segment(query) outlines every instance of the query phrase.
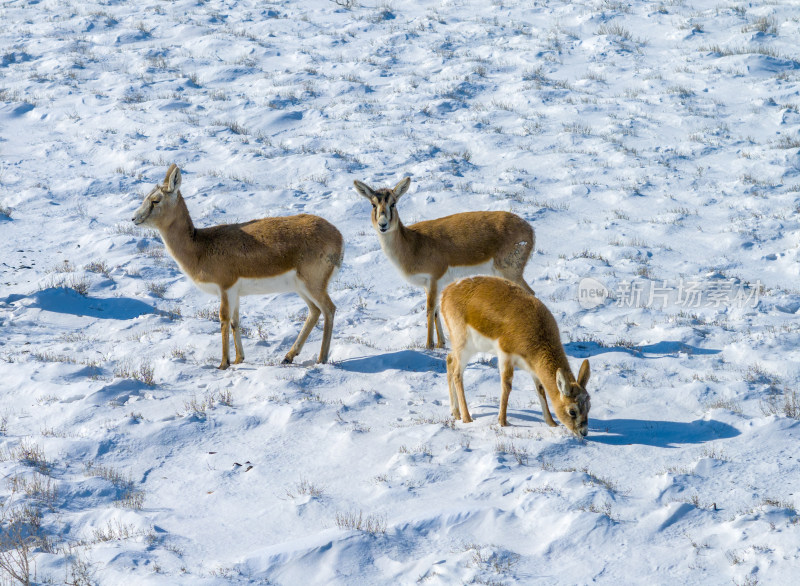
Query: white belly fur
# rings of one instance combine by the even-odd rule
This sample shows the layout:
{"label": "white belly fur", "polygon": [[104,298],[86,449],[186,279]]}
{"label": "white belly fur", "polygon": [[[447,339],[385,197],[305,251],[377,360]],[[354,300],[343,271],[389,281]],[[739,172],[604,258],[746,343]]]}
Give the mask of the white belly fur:
{"label": "white belly fur", "polygon": [[[481,334],[470,326],[467,326],[467,338],[463,353],[463,358],[467,359],[477,353],[488,353],[499,357],[507,354],[500,349],[498,340],[491,339]],[[515,367],[528,370],[526,363],[518,356],[512,353],[510,356]]]}
{"label": "white belly fur", "polygon": [[278,276],[265,278],[240,278],[234,286],[239,288],[239,295],[245,295],[292,292],[298,291],[299,287],[299,283],[296,270],[291,270]]}
{"label": "white belly fur", "polygon": [[[483,275],[502,276],[494,267],[494,260],[491,259],[483,263],[475,265],[461,266],[451,266],[437,282],[437,288],[439,295],[448,284],[463,278],[478,275]],[[431,278],[429,274],[418,273],[416,274],[405,274],[404,277],[411,283],[415,285],[427,288],[429,287]]]}
{"label": "white belly fur", "polygon": [[467,326],[467,338],[465,346],[465,351],[472,355],[480,352],[498,355],[500,352],[498,341],[482,335],[470,326]]}
{"label": "white belly fur", "polygon": [[[237,296],[248,295],[281,293],[302,291],[305,289],[297,278],[296,270],[291,270],[275,277],[259,278],[239,278],[234,285],[227,290],[229,295],[234,294]],[[196,286],[201,290],[205,292],[217,296],[221,295],[219,286],[213,283],[195,281]]]}
{"label": "white belly fur", "polygon": [[220,295],[220,290],[219,286],[213,283],[201,282],[197,281],[193,281],[196,286],[202,291],[209,294],[219,297]]}

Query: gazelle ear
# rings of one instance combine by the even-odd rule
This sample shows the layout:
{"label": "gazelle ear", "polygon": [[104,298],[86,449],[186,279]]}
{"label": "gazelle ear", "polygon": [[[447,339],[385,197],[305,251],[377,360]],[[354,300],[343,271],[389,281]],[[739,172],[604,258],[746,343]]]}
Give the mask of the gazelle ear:
{"label": "gazelle ear", "polygon": [[580,369],[577,381],[580,386],[585,389],[590,375],[590,367],[588,359],[584,359]]}
{"label": "gazelle ear", "polygon": [[371,200],[375,197],[375,193],[371,188],[361,181],[355,180],[354,183],[354,187],[357,192],[364,197]]}
{"label": "gazelle ear", "polygon": [[176,164],[172,164],[167,171],[164,183],[166,192],[173,192],[179,189],[181,182],[181,174],[180,170]]}
{"label": "gazelle ear", "polygon": [[561,395],[565,397],[569,397],[571,395],[571,391],[569,383],[564,373],[563,369],[559,368],[556,374],[556,381],[557,387]]}
{"label": "gazelle ear", "polygon": [[393,188],[392,192],[395,198],[395,201],[399,199],[403,194],[405,194],[409,187],[411,181],[410,177],[407,177],[402,180]]}

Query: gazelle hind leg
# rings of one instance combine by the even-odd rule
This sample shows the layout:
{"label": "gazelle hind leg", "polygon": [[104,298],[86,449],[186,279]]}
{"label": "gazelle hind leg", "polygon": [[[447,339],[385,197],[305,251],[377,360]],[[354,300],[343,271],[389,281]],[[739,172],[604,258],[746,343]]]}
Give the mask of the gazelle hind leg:
{"label": "gazelle hind leg", "polygon": [[456,419],[461,418],[464,423],[472,422],[466,403],[463,386],[463,371],[466,364],[466,348],[467,338],[466,325],[458,315],[453,313],[442,312],[447,326],[451,341],[452,350],[447,356],[447,376],[451,405],[451,413]]}
{"label": "gazelle hind leg", "polygon": [[453,382],[458,401],[462,422],[467,423],[472,422],[466,401],[463,383],[463,373],[465,369],[467,361],[463,353],[457,353],[455,350],[452,354],[454,355],[452,374]]}
{"label": "gazelle hind leg", "polygon": [[457,419],[461,419],[461,410],[459,406],[458,392],[456,388],[456,379],[457,351],[463,349],[466,342],[466,333],[463,322],[452,314],[444,314],[444,319],[447,325],[447,330],[450,335],[450,343],[453,349],[447,356],[447,389],[450,394],[450,413]]}
{"label": "gazelle hind leg", "polygon": [[502,268],[496,267],[497,272],[504,278],[509,280],[517,284],[530,294],[535,296],[535,292],[533,290],[523,278],[522,269],[523,268],[511,267]]}
{"label": "gazelle hind leg", "polygon": [[326,257],[326,264],[323,272],[324,278],[314,280],[308,288],[308,295],[321,311],[324,318],[322,341],[317,363],[327,363],[331,344],[336,308],[328,293],[328,286],[342,264],[343,252],[340,245],[338,249],[331,251]]}
{"label": "gazelle hind leg", "polygon": [[[435,283],[432,283],[426,291],[426,317],[427,329],[426,348],[431,349],[434,347],[434,332],[436,316],[436,308],[437,302],[436,298],[437,294],[437,288]],[[441,339],[437,347],[442,347]]]}
{"label": "gazelle hind leg", "polygon": [[327,363],[331,343],[336,306],[329,297],[327,291],[323,290],[319,294],[314,300],[321,309],[324,318],[323,333],[323,337],[318,360],[319,363]]}
{"label": "gazelle hind leg", "polygon": [[494,265],[495,270],[505,278],[517,284],[530,294],[535,296],[535,293],[524,279],[523,274],[525,266],[533,249],[533,242],[524,241],[516,244],[512,249],[505,251],[503,255],[495,258]]}
{"label": "gazelle hind leg", "polygon": [[222,336],[222,357],[221,362],[218,368],[223,371],[228,368],[230,364],[229,357],[230,329],[230,308],[227,291],[221,291],[220,296],[220,307],[219,312],[221,336]]}
{"label": "gazelle hind leg", "polygon": [[460,419],[461,415],[459,409],[458,400],[454,384],[454,379],[453,374],[455,366],[455,359],[452,353],[448,353],[446,361],[447,369],[447,380],[450,399],[451,413],[455,419]]}
{"label": "gazelle hind leg", "polygon": [[303,293],[298,293],[308,305],[309,311],[307,318],[293,345],[287,353],[282,363],[289,365],[300,352],[305,342],[314,326],[317,322],[321,313],[320,308],[312,302],[312,300]]}
{"label": "gazelle hind leg", "polygon": [[438,308],[434,312],[435,320],[435,325],[438,342],[436,346],[438,348],[443,348],[445,345],[445,339],[441,321],[440,313],[440,309]]}
{"label": "gazelle hind leg", "polygon": [[235,351],[235,357],[234,364],[238,364],[244,361],[244,356],[243,347],[241,339],[239,315],[239,296],[237,293],[231,301],[232,311],[231,329],[232,329]]}
{"label": "gazelle hind leg", "polygon": [[498,366],[501,376],[501,386],[502,390],[499,413],[499,424],[502,426],[507,426],[507,407],[512,385],[514,367],[510,355],[501,352],[498,356]]}
{"label": "gazelle hind leg", "polygon": [[519,285],[531,295],[535,296],[535,292],[534,291],[527,283],[522,276],[521,274],[518,279],[512,279],[513,281]]}

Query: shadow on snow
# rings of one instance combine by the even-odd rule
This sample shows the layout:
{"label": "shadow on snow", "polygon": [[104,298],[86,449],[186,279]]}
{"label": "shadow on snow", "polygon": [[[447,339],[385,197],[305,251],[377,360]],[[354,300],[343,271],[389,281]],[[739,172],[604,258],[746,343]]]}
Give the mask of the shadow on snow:
{"label": "shadow on snow", "polygon": [[[610,445],[644,445],[665,448],[671,448],[689,444],[700,444],[708,442],[727,439],[740,435],[740,432],[730,425],[716,420],[697,420],[690,422],[685,422],[626,419],[613,419],[605,420],[592,418],[590,413],[587,442]],[[508,414],[508,422],[512,428],[521,424],[533,423],[545,425],[543,417],[538,410],[510,410]],[[489,417],[495,420],[499,414],[497,405],[485,404],[472,406],[469,410],[474,421]],[[563,429],[563,424],[559,423],[553,411],[553,416]]]}
{"label": "shadow on snow", "polygon": [[51,312],[105,319],[113,319],[122,320],[133,319],[145,314],[158,313],[157,309],[139,300],[128,298],[99,298],[85,297],[68,288],[49,288],[37,292],[29,296],[17,295],[11,295],[1,301],[9,304],[27,298],[34,300],[28,307],[37,308]]}
{"label": "shadow on snow", "polygon": [[337,362],[336,366],[348,372],[369,373],[376,373],[391,370],[400,370],[410,372],[431,372],[446,373],[446,367],[445,360],[426,352],[413,350],[400,351],[357,358],[348,359]]}
{"label": "shadow on snow", "polygon": [[[445,359],[432,355],[429,351],[403,350],[382,354],[342,360],[337,363],[339,368],[350,372],[375,373],[390,370],[399,370],[413,372],[432,371],[442,373],[446,372]],[[586,358],[609,352],[621,352],[640,357],[647,355],[666,356],[674,356],[680,353],[692,355],[712,355],[720,353],[720,350],[700,348],[676,341],[664,341],[642,346],[629,347],[621,346],[605,346],[596,342],[572,342],[564,345],[566,353],[573,358]],[[496,368],[496,358],[492,358],[491,363]]]}
{"label": "shadow on snow", "polygon": [[674,356],[680,353],[691,355],[710,355],[719,354],[721,350],[700,348],[677,341],[664,341],[641,346],[606,346],[601,343],[590,341],[564,343],[564,349],[569,356],[576,358],[586,358],[609,352],[620,352],[627,353],[633,356],[644,357],[648,354],[659,356]]}
{"label": "shadow on snow", "polygon": [[590,414],[588,442],[593,442],[610,445],[645,445],[666,448],[676,447],[687,444],[697,444],[740,436],[740,432],[730,425],[716,420],[697,420],[689,422],[662,421],[629,419],[592,419]]}

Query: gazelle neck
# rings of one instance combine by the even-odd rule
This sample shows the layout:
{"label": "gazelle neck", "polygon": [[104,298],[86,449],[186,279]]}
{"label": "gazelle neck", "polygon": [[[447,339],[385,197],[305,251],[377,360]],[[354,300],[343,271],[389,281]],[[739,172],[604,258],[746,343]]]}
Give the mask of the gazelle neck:
{"label": "gazelle neck", "polygon": [[390,260],[402,268],[400,260],[406,256],[405,252],[409,247],[409,231],[403,224],[398,216],[396,227],[385,233],[378,232],[379,242],[383,251]]}
{"label": "gazelle neck", "polygon": [[546,352],[536,360],[528,363],[529,368],[536,373],[551,400],[556,401],[560,401],[560,395],[556,380],[556,373],[559,368],[564,369],[567,373],[571,372],[570,368],[565,356],[561,357],[554,351]]}
{"label": "gazelle neck", "polygon": [[196,248],[197,250],[196,231],[184,200],[179,193],[175,208],[175,214],[171,222],[167,225],[159,228],[160,233],[169,252],[186,272],[191,272],[193,261],[197,259]]}

